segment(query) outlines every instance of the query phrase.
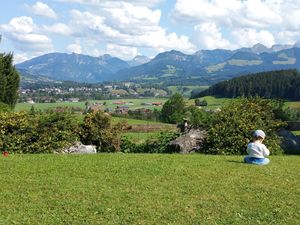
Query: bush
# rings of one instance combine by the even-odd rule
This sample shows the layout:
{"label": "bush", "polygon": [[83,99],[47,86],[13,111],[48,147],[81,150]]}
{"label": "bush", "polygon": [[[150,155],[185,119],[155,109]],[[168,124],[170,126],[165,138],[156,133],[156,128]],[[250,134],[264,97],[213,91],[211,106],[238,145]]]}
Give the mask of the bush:
{"label": "bush", "polygon": [[0,102],[0,112],[10,112],[11,110],[11,108],[9,107],[10,106],[4,103]]}
{"label": "bush", "polygon": [[81,127],[80,136],[81,136],[81,140],[84,144],[93,145],[97,146],[97,151],[102,152],[115,152],[119,151],[120,147],[121,138],[120,137],[120,133],[122,125],[119,124],[115,126],[112,125],[111,119],[110,115],[101,111],[96,111],[98,112],[87,113],[84,119],[84,123]]}
{"label": "bush", "polygon": [[144,143],[140,144],[136,144],[126,137],[122,137],[121,147],[121,151],[125,153],[175,153],[174,149],[169,148],[169,144],[172,140],[176,139],[179,135],[179,133],[177,132],[161,132],[159,136],[158,137],[153,139],[149,139]]}
{"label": "bush", "polygon": [[77,125],[73,122],[68,114],[56,113],[39,115],[35,116],[25,112],[19,113],[0,113],[0,149],[16,153],[51,153],[65,147],[72,145],[78,138],[76,134],[77,130]]}
{"label": "bush", "polygon": [[28,114],[26,113],[9,113],[5,112],[5,113],[1,112],[3,113],[0,113],[0,148],[2,151],[6,150],[10,152],[20,152],[18,153],[26,152],[28,151],[27,144],[28,141],[30,137],[29,131],[31,126],[33,126],[33,123],[30,123]]}
{"label": "bush", "polygon": [[198,98],[197,98],[193,101],[195,101],[195,106],[207,106],[208,104],[206,100],[204,100],[206,99],[202,100]]}
{"label": "bush", "polygon": [[36,116],[37,124],[35,128],[32,133],[32,140],[34,137],[37,141],[33,144],[31,148],[36,153],[47,153],[45,152],[51,153],[55,151],[58,151],[63,148],[68,147],[75,143],[75,142],[79,140],[78,131],[78,124],[73,119],[72,115],[69,113],[63,113],[51,112],[53,113],[48,113]]}
{"label": "bush", "polygon": [[245,149],[251,138],[252,132],[257,129],[261,129],[265,131],[267,135],[265,142],[266,146],[271,150],[271,154],[280,154],[282,151],[279,145],[279,139],[275,132],[280,128],[286,124],[276,119],[274,110],[276,109],[274,101],[260,98],[240,98],[232,101],[224,106],[220,112],[214,114],[210,128],[208,131],[208,137],[206,141],[205,146],[202,152],[212,154],[225,154],[223,155],[236,154],[238,155],[246,153]]}
{"label": "bush", "polygon": [[173,95],[172,95],[169,100],[166,101],[162,108],[161,113],[161,119],[163,122],[170,123],[179,123],[183,121],[184,115],[186,111],[186,103],[182,95],[181,95],[177,93]]}
{"label": "bush", "polygon": [[188,109],[189,115],[185,116],[188,118],[189,123],[192,127],[197,128],[201,127],[204,128],[208,127],[211,122],[211,113],[209,112],[205,112],[204,110],[200,109],[199,108],[194,106],[190,106]]}

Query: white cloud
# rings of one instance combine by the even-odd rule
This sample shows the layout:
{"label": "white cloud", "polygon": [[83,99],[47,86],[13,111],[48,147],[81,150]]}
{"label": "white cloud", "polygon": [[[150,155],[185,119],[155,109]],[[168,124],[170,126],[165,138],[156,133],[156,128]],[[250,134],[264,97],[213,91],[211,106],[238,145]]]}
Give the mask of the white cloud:
{"label": "white cloud", "polygon": [[289,11],[290,12],[285,15],[285,19],[284,21],[285,25],[289,30],[296,31],[300,29],[300,19],[299,21],[300,15],[300,8],[297,9]]}
{"label": "white cloud", "polygon": [[31,17],[20,17],[16,18],[13,18],[8,24],[4,24],[0,25],[0,29],[5,32],[5,36],[12,41],[13,45],[15,46],[17,50],[24,51],[36,52],[41,53],[53,50],[52,41],[49,37],[38,33],[38,27],[34,23]]}
{"label": "white cloud", "polygon": [[212,20],[212,19],[216,19],[224,17],[227,15],[227,10],[221,7],[218,7],[210,1],[200,0],[197,1],[193,0],[178,0],[175,5],[174,14],[175,18],[183,19],[190,22],[195,21],[199,22],[200,21],[204,22],[204,21],[208,22]]}
{"label": "white cloud", "polygon": [[72,34],[72,29],[71,31],[70,27],[63,23],[57,23],[49,26],[45,25],[44,24],[41,28],[41,30],[47,33],[51,33],[58,34],[66,36],[68,36]]}
{"label": "white cloud", "polygon": [[74,53],[81,54],[82,52],[82,47],[79,41],[76,41],[76,42],[67,46],[67,50],[72,53]]}
{"label": "white cloud", "polygon": [[292,44],[290,45],[294,44],[300,40],[300,33],[297,31],[283,31],[279,32],[276,36],[276,40],[280,43],[281,43]]}
{"label": "white cloud", "polygon": [[31,56],[26,53],[15,53],[14,56],[14,64],[17,64],[25,61],[30,59],[31,58],[33,57]]}
{"label": "white cloud", "polygon": [[118,57],[122,59],[127,60],[134,58],[138,53],[138,52],[137,48],[133,47],[123,46],[112,44],[107,44],[106,51],[109,54]]}
{"label": "white cloud", "polygon": [[190,41],[188,37],[183,35],[179,36],[175,33],[169,33],[159,25],[161,11],[157,10],[151,10],[142,6],[134,6],[128,3],[123,3],[121,8],[104,8],[100,13],[96,14],[87,11],[83,12],[76,10],[71,10],[71,17],[70,26],[76,37],[93,39],[99,42],[107,42],[116,45],[132,47],[136,47],[155,48],[158,52],[166,50],[175,49],[191,53],[195,50],[195,46]]}
{"label": "white cloud", "polygon": [[141,34],[147,31],[151,31],[156,30],[161,16],[161,10],[152,10],[146,7],[140,6],[135,6],[131,4],[127,3],[123,3],[121,7],[115,8],[108,8],[104,9],[104,14],[106,18],[106,24],[124,33],[135,35],[136,34]]}
{"label": "white cloud", "polygon": [[123,1],[117,0],[59,0],[57,1],[65,2],[76,3],[90,5],[99,6],[103,7],[103,6],[107,7],[111,7],[116,8],[121,4],[124,2],[130,3],[134,5],[152,7],[165,0],[121,0]]}
{"label": "white cloud", "polygon": [[56,19],[57,17],[56,13],[46,4],[38,1],[35,5],[29,6],[28,7],[31,12],[36,15],[46,17],[53,19]]}
{"label": "white cloud", "polygon": [[273,4],[267,4],[268,1],[256,0],[249,0],[245,1],[237,0],[201,0],[197,1],[191,0],[177,0],[174,11],[174,15],[175,19],[180,17],[180,20],[184,20],[192,22],[214,22],[218,24],[229,25],[234,26],[240,28],[265,27],[271,24],[278,24],[281,22],[281,18],[274,8]]}
{"label": "white cloud", "polygon": [[36,25],[33,22],[32,18],[30,17],[22,16],[24,17],[19,17],[11,19],[9,23],[10,24],[5,24],[1,25],[1,28],[5,31],[11,33],[30,33],[37,29]]}
{"label": "white cloud", "polygon": [[201,49],[229,49],[234,48],[233,46],[228,40],[224,39],[220,29],[215,23],[211,22],[206,22],[208,23],[203,23],[194,27],[194,29],[196,33],[196,41]]}
{"label": "white cloud", "polygon": [[[195,35],[205,43],[201,45],[208,49],[214,46],[228,46],[227,41],[231,42],[230,46],[242,47],[243,46],[247,47],[258,42],[269,46],[273,43],[285,43],[280,41],[284,40],[283,35],[286,34],[289,41],[295,42],[299,36],[294,33],[300,29],[300,1],[296,0],[225,0],[177,0],[173,12],[173,17],[177,23],[188,23],[194,26]],[[206,27],[208,24],[214,24],[210,27]],[[215,45],[212,40],[216,41]],[[201,32],[205,30],[207,32]]]}
{"label": "white cloud", "polygon": [[257,30],[250,28],[247,29],[242,29],[234,30],[232,33],[233,38],[234,36],[235,41],[238,46],[252,46],[258,43],[260,43],[268,47],[270,47],[275,44],[275,39],[272,33],[266,30],[255,31]]}

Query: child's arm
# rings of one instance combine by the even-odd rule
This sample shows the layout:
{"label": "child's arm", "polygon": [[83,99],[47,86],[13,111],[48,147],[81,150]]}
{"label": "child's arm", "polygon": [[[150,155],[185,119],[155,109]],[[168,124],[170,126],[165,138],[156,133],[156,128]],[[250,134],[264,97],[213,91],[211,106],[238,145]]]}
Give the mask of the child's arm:
{"label": "child's arm", "polygon": [[264,156],[268,156],[270,153],[269,149],[264,145],[263,144],[264,149],[263,147],[263,154]]}
{"label": "child's arm", "polygon": [[251,149],[250,142],[247,146],[246,152],[250,155],[251,151]]}

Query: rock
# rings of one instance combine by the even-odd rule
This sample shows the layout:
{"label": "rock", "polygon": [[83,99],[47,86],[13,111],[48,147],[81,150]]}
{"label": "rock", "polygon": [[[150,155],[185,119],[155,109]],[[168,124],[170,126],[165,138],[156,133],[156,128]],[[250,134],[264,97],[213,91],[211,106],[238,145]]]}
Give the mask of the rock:
{"label": "rock", "polygon": [[63,153],[84,154],[94,154],[98,151],[96,151],[96,146],[92,145],[84,145],[80,142],[76,142],[74,145],[68,148],[63,149],[59,152]]}
{"label": "rock", "polygon": [[284,151],[285,153],[290,154],[300,154],[300,138],[296,136],[291,132],[285,129],[280,129],[278,133],[279,137],[281,137],[281,147]]}
{"label": "rock", "polygon": [[176,153],[177,152],[185,154],[194,152],[202,148],[204,139],[206,138],[206,131],[198,129],[192,129],[182,135],[176,139],[170,142],[169,146],[168,147],[173,150],[174,153],[174,148]]}

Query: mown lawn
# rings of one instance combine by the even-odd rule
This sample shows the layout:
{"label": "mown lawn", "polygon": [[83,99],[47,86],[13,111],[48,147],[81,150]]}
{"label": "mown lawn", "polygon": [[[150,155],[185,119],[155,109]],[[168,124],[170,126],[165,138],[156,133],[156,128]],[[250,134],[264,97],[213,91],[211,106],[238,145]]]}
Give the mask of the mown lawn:
{"label": "mown lawn", "polygon": [[260,167],[241,163],[242,157],[232,156],[179,155],[113,154],[99,154],[95,155],[15,155],[0,158],[0,181],[1,185],[0,206],[0,224],[277,224],[299,224],[300,218],[300,173],[300,157],[294,156],[283,156],[271,157],[271,164]]}

